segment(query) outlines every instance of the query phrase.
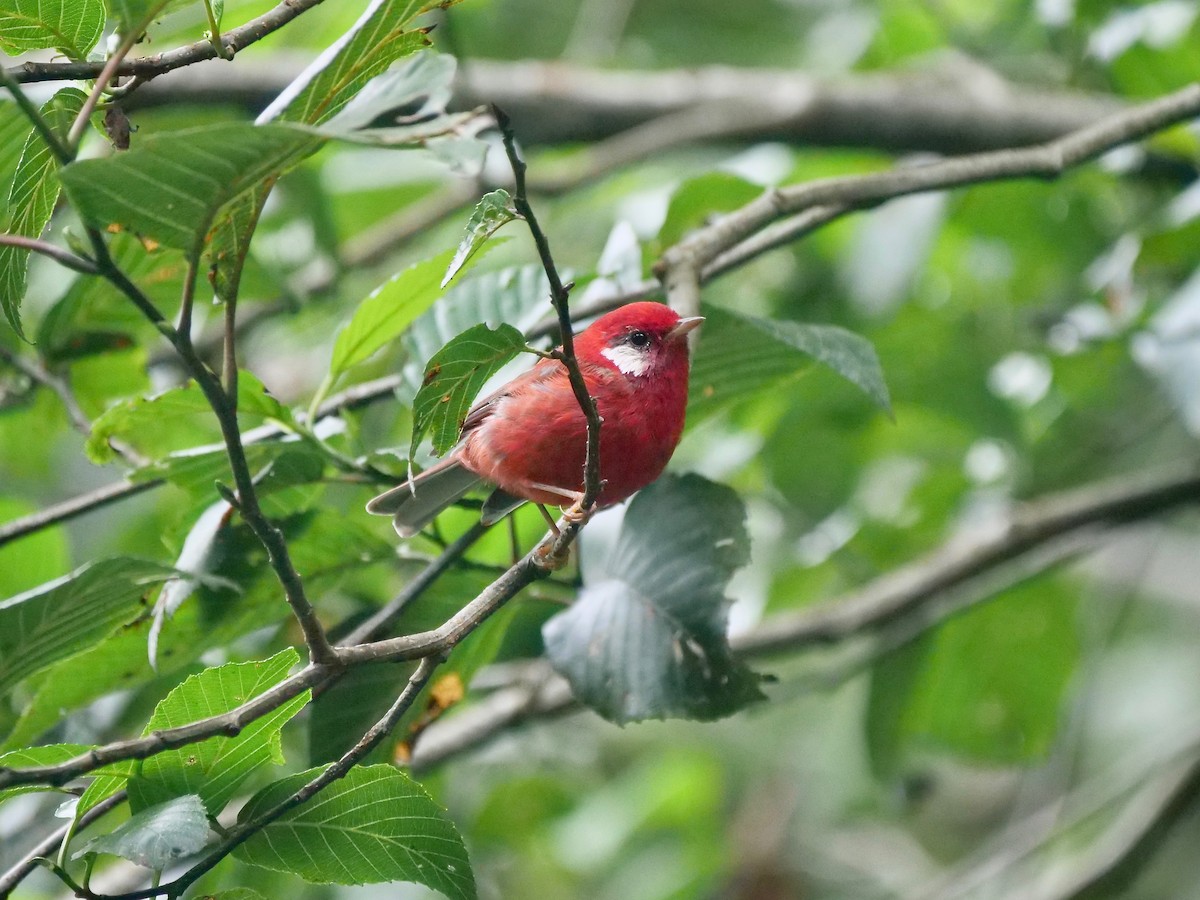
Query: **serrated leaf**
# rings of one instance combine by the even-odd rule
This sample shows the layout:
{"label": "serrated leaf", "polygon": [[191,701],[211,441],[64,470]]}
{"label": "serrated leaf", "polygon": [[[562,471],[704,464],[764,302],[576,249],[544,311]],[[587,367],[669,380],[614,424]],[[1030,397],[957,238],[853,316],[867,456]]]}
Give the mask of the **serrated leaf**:
{"label": "serrated leaf", "polygon": [[438,280],[452,256],[451,250],[412,265],[377,288],[360,303],[351,318],[336,334],[330,368],[330,377],[335,378],[362,362],[400,335],[416,318],[430,307],[440,294]]}
{"label": "serrated leaf", "polygon": [[142,597],[150,587],[175,574],[174,570],[154,563],[128,558],[115,558],[87,564],[66,576],[25,593],[0,602],[0,697],[25,677],[53,663],[78,653],[143,611]]}
{"label": "serrated leaf", "polygon": [[101,0],[60,0],[48,3],[44,0],[0,0],[0,49],[12,56],[30,50],[53,48],[74,60],[84,60],[102,34],[106,18],[106,10]]}
{"label": "serrated leaf", "polygon": [[[463,841],[444,813],[419,784],[391,766],[359,766],[324,789],[309,802],[290,811],[249,838],[233,854],[245,862],[273,870],[294,873],[313,883],[358,884],[407,881],[423,884],[455,900],[471,900],[476,896],[474,880]],[[254,796],[241,811],[238,822],[249,822],[282,801],[324,770],[320,767],[277,781]]]}
{"label": "serrated leaf", "polygon": [[411,460],[426,431],[431,432],[435,454],[442,455],[456,443],[473,400],[489,377],[511,360],[527,346],[523,334],[511,325],[503,324],[494,331],[484,323],[469,329],[456,337],[433,356],[426,366],[423,384],[413,401],[413,427],[410,451]]}
{"label": "serrated leaf", "polygon": [[637,495],[628,508],[616,546],[598,578],[589,577],[573,606],[550,619],[543,628],[546,652],[555,668],[568,679],[577,698],[606,718],[619,723],[654,718],[679,717],[706,720],[727,716],[762,698],[758,676],[733,657],[725,633],[728,601],[723,592],[732,573],[750,559],[742,502],[732,490],[695,475],[667,475]]}
{"label": "serrated leaf", "polygon": [[480,247],[502,226],[518,216],[511,205],[511,197],[505,189],[498,189],[483,196],[475,207],[468,221],[465,234],[439,286],[444,288],[459,272]]}
{"label": "serrated leaf", "polygon": [[[74,744],[51,744],[0,753],[0,768],[24,768],[38,766],[53,765],[67,761],[84,753],[91,749],[90,745]],[[25,784],[0,790],[0,803],[14,796],[30,793],[62,789],[57,787],[43,784]]]}
{"label": "serrated leaf", "polygon": [[[2,231],[34,238],[39,237],[51,218],[60,190],[58,161],[39,133],[32,131],[25,140],[4,209]],[[10,324],[19,335],[24,336],[20,320],[20,309],[26,287],[30,251],[5,245],[0,247],[0,303]],[[61,137],[66,134],[87,96],[75,88],[67,88],[55,94],[42,108],[40,113],[52,130]]]}
{"label": "serrated leaf", "polygon": [[97,836],[88,841],[74,854],[74,858],[93,853],[104,853],[122,857],[144,867],[158,871],[181,859],[199,852],[208,843],[211,833],[203,804],[197,796],[189,795],[146,809],[132,817],[109,834]]}
{"label": "serrated leaf", "polygon": [[267,900],[258,891],[247,888],[235,888],[228,890],[220,891],[215,894],[204,894],[204,900]]}
{"label": "serrated leaf", "polygon": [[118,225],[170,247],[197,254],[221,209],[307,155],[320,144],[320,139],[288,127],[229,122],[144,137],[131,149],[105,159],[80,161],[65,168],[61,174],[67,194],[80,214],[89,224],[102,229]]}
{"label": "serrated leaf", "polygon": [[[113,439],[123,439],[151,457],[164,456],[180,444],[193,444],[184,428],[187,424],[201,423],[207,426],[215,424],[211,408],[199,387],[192,382],[184,386],[171,389],[150,397],[131,399],[112,407],[95,419],[85,449],[91,459],[100,465],[116,458],[108,442]],[[257,424],[268,420],[278,421],[287,425],[293,422],[290,412],[272,396],[258,378],[249,372],[240,372],[238,384],[238,407],[239,419]]]}
{"label": "serrated leaf", "polygon": [[382,73],[396,60],[415,52],[429,43],[422,32],[411,30],[412,20],[424,12],[451,4],[424,0],[374,0],[353,27],[335,44],[336,52],[321,56],[301,74],[260,117],[260,121],[280,120],[316,124],[329,120],[344,108],[369,80]]}
{"label": "serrated leaf", "polygon": [[[128,784],[131,808],[137,812],[174,797],[191,794],[198,795],[210,815],[218,815],[246,778],[263,765],[283,762],[280,733],[284,725],[306,705],[311,696],[307,691],[250,723],[236,737],[217,736],[181,749],[164,751],[143,761],[136,776]],[[289,648],[264,661],[221,665],[192,676],[169,693],[157,706],[143,733],[185,725],[198,719],[226,713],[281,682],[300,659],[295,649]]]}

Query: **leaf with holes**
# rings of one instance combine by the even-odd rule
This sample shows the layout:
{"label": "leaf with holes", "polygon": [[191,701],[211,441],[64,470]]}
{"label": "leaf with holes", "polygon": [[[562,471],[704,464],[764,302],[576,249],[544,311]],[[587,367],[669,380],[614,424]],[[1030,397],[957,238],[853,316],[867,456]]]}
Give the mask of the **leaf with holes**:
{"label": "leaf with holes", "polygon": [[424,381],[413,402],[413,429],[409,455],[411,460],[426,431],[432,432],[434,453],[442,455],[456,443],[473,400],[489,377],[527,347],[523,334],[511,325],[503,324],[494,331],[485,324],[479,324],[465,331],[449,342],[430,359],[426,367]]}
{"label": "leaf with holes", "polygon": [[[359,884],[407,881],[423,884],[455,900],[471,900],[476,896],[474,880],[463,841],[444,813],[419,784],[391,766],[359,766],[331,784],[306,803],[291,810],[255,833],[233,853],[244,862],[273,870],[294,873],[313,883]],[[323,767],[292,775],[268,786],[253,797],[240,812],[239,823],[249,822],[290,796],[323,771]]]}
{"label": "leaf with holes", "polygon": [[203,804],[198,796],[188,795],[141,811],[110,833],[92,838],[73,855],[76,859],[89,854],[102,853],[120,856],[146,868],[158,871],[179,860],[197,853],[208,843],[211,833]]}
{"label": "leaf with holes", "polygon": [[[25,140],[8,194],[3,216],[3,231],[33,238],[39,237],[49,222],[60,193],[58,160],[37,131],[29,134]],[[19,335],[23,335],[20,317],[20,307],[25,295],[30,251],[5,245],[0,247],[0,304],[9,323]],[[65,136],[87,96],[73,87],[57,92],[42,108],[40,113],[52,131],[60,137]]]}
{"label": "leaf with holes", "polygon": [[587,578],[575,604],[552,618],[542,627],[546,651],[554,667],[568,679],[577,698],[606,718],[619,723],[669,717],[709,720],[727,716],[762,698],[758,676],[733,657],[725,634],[728,602],[723,589],[734,571],[750,560],[743,503],[731,489],[695,475],[667,476],[639,493],[629,506],[616,544],[599,577]]}
{"label": "leaf with holes", "polygon": [[[128,782],[131,809],[137,812],[167,800],[189,794],[199,795],[209,815],[218,815],[246,778],[263,765],[283,762],[280,733],[284,725],[306,705],[310,694],[306,691],[249,724],[236,736],[215,736],[197,744],[156,754],[141,763],[137,775]],[[224,664],[191,676],[159,702],[145,729],[144,734],[185,725],[198,719],[226,713],[280,683],[300,658],[294,649],[289,648],[264,661]]]}
{"label": "leaf with holes", "polygon": [[465,234],[441,282],[442,289],[455,277],[467,262],[486,241],[502,226],[518,216],[512,207],[510,194],[505,189],[498,189],[483,196],[477,204],[468,221]]}
{"label": "leaf with holes", "polygon": [[74,60],[84,60],[102,34],[106,17],[106,10],[102,0],[62,0],[49,4],[42,0],[0,0],[0,49],[10,55],[17,55],[26,51],[53,48]]}

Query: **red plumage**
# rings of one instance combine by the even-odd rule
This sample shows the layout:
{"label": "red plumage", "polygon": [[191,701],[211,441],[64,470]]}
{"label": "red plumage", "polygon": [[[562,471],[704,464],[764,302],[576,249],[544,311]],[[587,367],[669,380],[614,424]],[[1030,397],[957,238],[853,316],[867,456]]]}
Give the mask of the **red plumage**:
{"label": "red plumage", "polygon": [[[397,532],[410,537],[482,479],[516,498],[560,506],[573,502],[582,494],[587,432],[586,421],[570,385],[563,363],[545,358],[476,405],[466,417],[461,440],[449,457],[415,478],[371,500],[367,511],[393,516]],[[607,313],[575,337],[575,352],[590,395],[595,398],[602,423],[600,434],[601,478],[606,482],[598,500],[601,507],[621,502],[656,479],[664,469],[681,437],[686,409],[689,362],[686,334],[702,321],[699,317],[683,319],[664,304],[640,301]],[[514,504],[490,503],[497,519]]]}

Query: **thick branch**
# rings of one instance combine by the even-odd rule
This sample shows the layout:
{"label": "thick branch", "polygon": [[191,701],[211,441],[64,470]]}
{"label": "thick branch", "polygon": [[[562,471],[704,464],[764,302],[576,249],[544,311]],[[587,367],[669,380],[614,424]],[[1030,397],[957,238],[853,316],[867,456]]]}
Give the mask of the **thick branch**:
{"label": "thick branch", "polygon": [[[832,80],[814,78],[799,71],[718,67],[657,71],[596,69],[563,62],[478,60],[462,64],[454,104],[465,109],[493,102],[505,109],[525,144],[599,141],[653,123],[694,132],[694,139],[779,140],[806,145],[868,147],[891,151],[924,151],[953,154],[1042,143],[1124,108],[1123,100],[1107,95],[1014,85],[976,64],[944,65],[929,71],[854,75]],[[241,104],[254,112],[262,109],[311,62],[308,58],[276,55],[270,62],[243,59],[236,69],[213,62],[159,80],[130,99],[130,107],[191,102]],[[13,73],[27,81],[20,69]]]}
{"label": "thick branch", "polygon": [[660,271],[667,272],[676,267],[699,269],[779,218],[822,207],[859,207],[910,194],[1012,178],[1056,178],[1070,168],[1097,157],[1107,151],[1200,115],[1200,84],[1193,84],[1172,94],[1116,113],[1040,146],[975,154],[918,166],[902,167],[876,174],[824,179],[772,190],[738,210],[697,231],[667,251],[660,262]]}

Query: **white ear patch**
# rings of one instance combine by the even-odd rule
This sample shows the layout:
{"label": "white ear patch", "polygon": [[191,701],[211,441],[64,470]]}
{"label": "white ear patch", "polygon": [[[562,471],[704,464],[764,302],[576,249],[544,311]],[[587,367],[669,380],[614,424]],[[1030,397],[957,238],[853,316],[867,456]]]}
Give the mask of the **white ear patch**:
{"label": "white ear patch", "polygon": [[650,366],[649,354],[643,349],[639,349],[626,344],[622,344],[617,346],[603,349],[600,353],[608,359],[624,374],[641,377],[645,374]]}

